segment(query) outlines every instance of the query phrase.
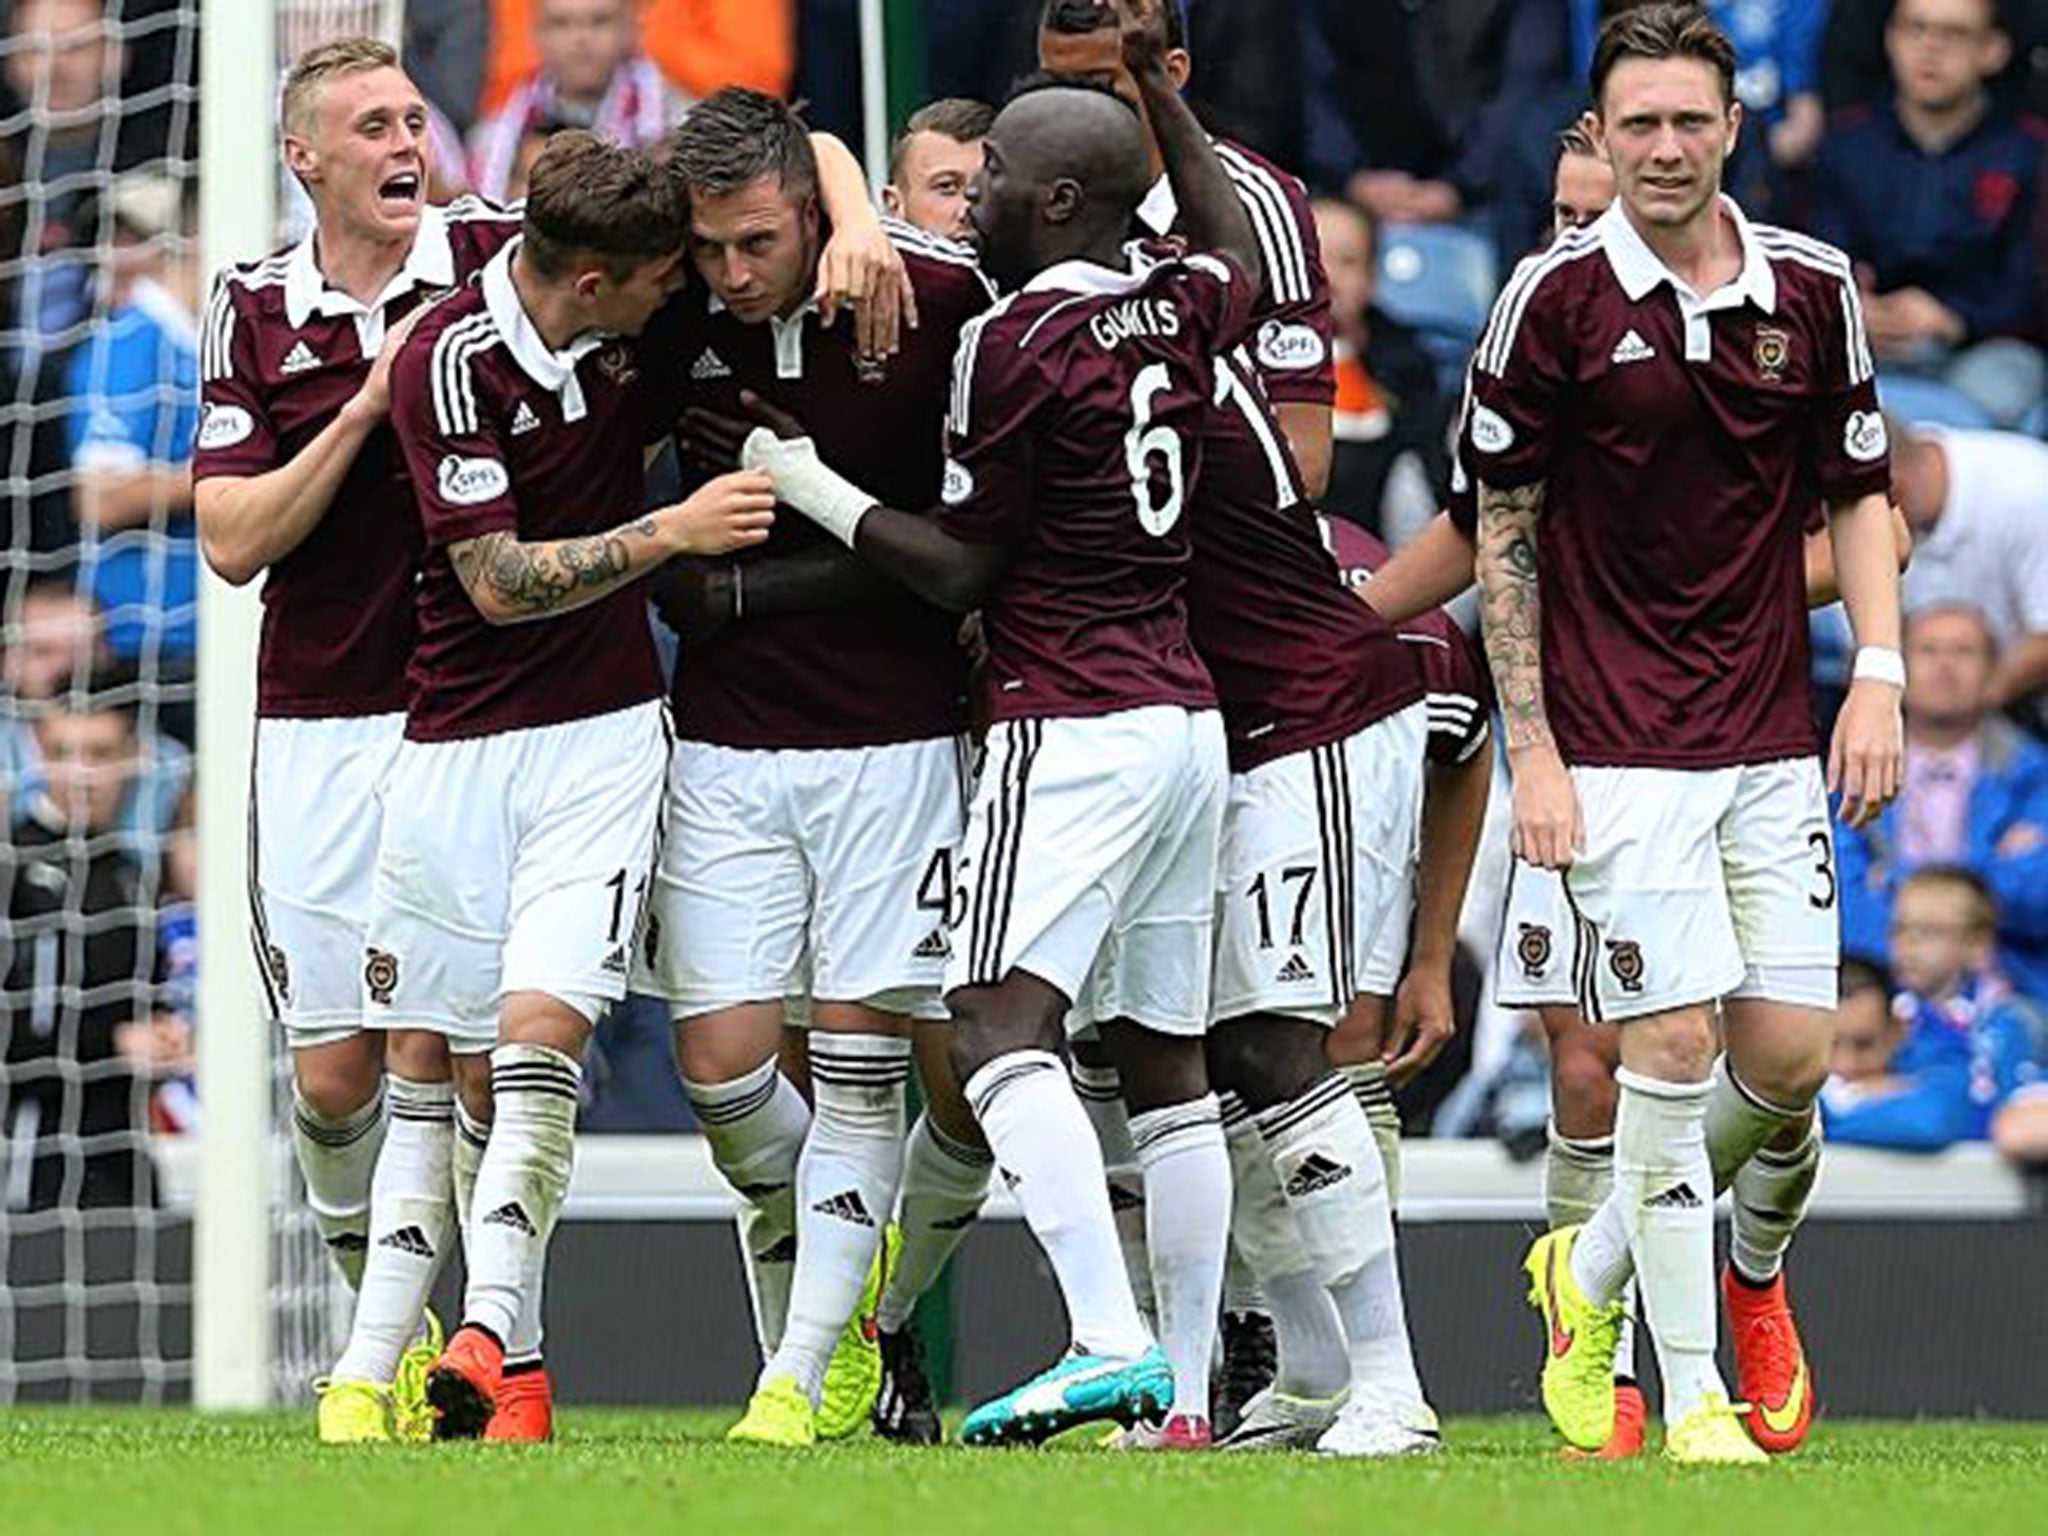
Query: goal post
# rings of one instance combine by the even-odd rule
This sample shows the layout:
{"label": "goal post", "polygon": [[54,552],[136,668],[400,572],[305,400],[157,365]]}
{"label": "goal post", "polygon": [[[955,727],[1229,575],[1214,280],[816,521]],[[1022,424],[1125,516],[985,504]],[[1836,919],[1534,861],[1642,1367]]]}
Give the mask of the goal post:
{"label": "goal post", "polygon": [[[197,825],[203,851],[199,881],[201,1155],[194,1256],[194,1393],[197,1406],[214,1412],[268,1407],[272,1385],[273,1040],[271,1023],[261,1002],[250,949],[248,801],[256,699],[255,662],[261,615],[256,587],[233,588],[206,569],[201,575],[197,669]],[[274,243],[276,43],[273,0],[208,0],[201,29],[200,244],[206,271],[266,253]]]}

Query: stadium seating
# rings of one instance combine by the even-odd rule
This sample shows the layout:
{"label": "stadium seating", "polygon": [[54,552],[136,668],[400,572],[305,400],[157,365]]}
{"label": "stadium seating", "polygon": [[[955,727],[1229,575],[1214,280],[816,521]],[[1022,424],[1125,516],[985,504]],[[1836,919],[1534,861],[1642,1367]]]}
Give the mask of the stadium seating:
{"label": "stadium seating", "polygon": [[1395,224],[1381,230],[1376,300],[1390,315],[1418,329],[1424,347],[1445,373],[1447,386],[1454,390],[1467,355],[1486,323],[1497,287],[1497,265],[1492,241],[1469,227],[1453,224]]}

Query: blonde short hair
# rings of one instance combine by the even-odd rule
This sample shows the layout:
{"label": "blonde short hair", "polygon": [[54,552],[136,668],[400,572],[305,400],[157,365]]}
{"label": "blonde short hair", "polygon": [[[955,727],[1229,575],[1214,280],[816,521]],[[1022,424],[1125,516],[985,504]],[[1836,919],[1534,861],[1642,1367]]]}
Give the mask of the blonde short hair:
{"label": "blonde short hair", "polygon": [[345,37],[310,47],[295,60],[286,78],[282,99],[281,116],[285,132],[302,138],[314,132],[319,93],[328,81],[383,68],[401,68],[398,53],[391,45],[372,37]]}

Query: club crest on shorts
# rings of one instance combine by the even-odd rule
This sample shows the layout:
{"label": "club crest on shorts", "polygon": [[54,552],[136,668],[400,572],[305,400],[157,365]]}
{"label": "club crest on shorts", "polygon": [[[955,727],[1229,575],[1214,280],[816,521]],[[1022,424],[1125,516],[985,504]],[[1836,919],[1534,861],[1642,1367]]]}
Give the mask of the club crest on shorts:
{"label": "club crest on shorts", "polygon": [[1608,940],[1606,944],[1610,971],[1624,991],[1633,994],[1642,993],[1645,964],[1639,943],[1633,940],[1623,941]]}
{"label": "club crest on shorts", "polygon": [[367,952],[364,980],[371,1002],[381,1005],[391,1005],[399,975],[399,964],[396,956],[387,951],[372,947]]}
{"label": "club crest on shorts", "polygon": [[284,949],[272,943],[265,946],[264,955],[265,968],[273,986],[280,998],[288,1001],[290,997],[290,975],[288,959]]}
{"label": "club crest on shorts", "polygon": [[1549,966],[1553,951],[1553,938],[1551,929],[1545,924],[1520,923],[1516,948],[1516,956],[1526,978],[1533,981],[1540,979]]}
{"label": "club crest on shorts", "polygon": [[1788,333],[1776,327],[1758,326],[1754,334],[1754,361],[1762,382],[1782,383],[1784,369],[1788,361],[1790,339]]}

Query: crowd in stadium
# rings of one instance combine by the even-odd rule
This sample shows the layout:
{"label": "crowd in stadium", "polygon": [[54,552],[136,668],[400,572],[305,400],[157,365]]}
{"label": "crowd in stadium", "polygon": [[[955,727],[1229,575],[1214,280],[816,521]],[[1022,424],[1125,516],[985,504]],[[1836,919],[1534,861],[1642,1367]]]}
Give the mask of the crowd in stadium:
{"label": "crowd in stadium", "polygon": [[[2048,712],[2048,184],[2048,6],[2034,0],[1724,0],[1710,8],[1735,39],[1747,125],[1730,183],[1747,210],[1837,243],[1854,259],[1892,430],[1895,498],[1914,537],[1906,596],[1906,774],[1899,802],[1867,828],[1837,827],[1845,969],[1834,1077],[1823,1099],[1831,1140],[1926,1150],[1992,1135],[2002,1103],[2048,1049]],[[9,1206],[146,1200],[147,1163],[122,1134],[193,1124],[192,688],[198,558],[190,488],[199,359],[191,12],[165,0],[13,0],[0,65],[0,373],[9,516],[0,761],[9,933],[1,1135],[20,1149],[1,1194]],[[1338,337],[1338,394],[1329,511],[1400,543],[1434,513],[1449,489],[1447,439],[1466,355],[1506,270],[1549,236],[1556,137],[1578,117],[1600,0],[1441,0],[1428,6],[1192,0],[1190,99],[1208,124],[1298,173],[1312,191]],[[565,126],[657,148],[694,101],[735,82],[807,102],[811,125],[859,142],[858,42],[852,1],[497,0],[489,6],[414,1],[407,8],[406,65],[433,105],[432,198],[518,199],[541,145]],[[928,0],[920,97],[948,101],[897,142],[890,206],[947,234],[986,114],[1035,59],[1040,0]],[[1528,1149],[1543,1139],[1542,1036],[1490,1002],[1476,961],[1460,959],[1460,1039],[1401,1099],[1409,1134],[1499,1135]],[[661,1007],[628,1002],[602,1028],[584,1089],[586,1130],[656,1130],[688,1126]],[[1503,851],[1481,859],[1468,950],[1489,957]],[[2003,1124],[2015,1156],[2048,1155],[2040,1105],[2023,1095]],[[1847,663],[1826,611],[1814,620],[1819,692],[1838,696]],[[81,1160],[58,1138],[95,1137]]]}

